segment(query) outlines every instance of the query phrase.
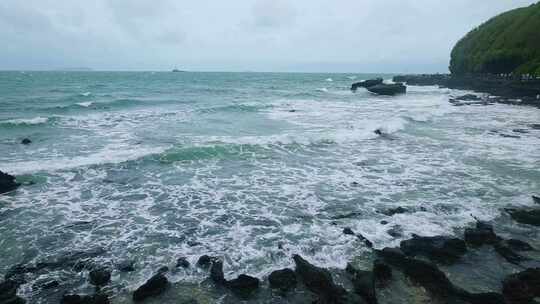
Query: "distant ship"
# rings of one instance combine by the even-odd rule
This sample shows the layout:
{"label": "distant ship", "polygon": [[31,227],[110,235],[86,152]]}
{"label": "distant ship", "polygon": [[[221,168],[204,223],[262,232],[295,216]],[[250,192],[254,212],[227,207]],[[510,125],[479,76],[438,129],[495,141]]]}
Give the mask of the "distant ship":
{"label": "distant ship", "polygon": [[186,72],[181,70],[180,70],[176,68],[171,71],[173,72]]}

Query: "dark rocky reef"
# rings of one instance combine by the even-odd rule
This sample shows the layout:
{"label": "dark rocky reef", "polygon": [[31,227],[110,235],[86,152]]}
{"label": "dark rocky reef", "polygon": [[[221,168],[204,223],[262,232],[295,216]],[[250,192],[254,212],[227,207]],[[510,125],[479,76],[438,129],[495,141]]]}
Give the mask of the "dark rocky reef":
{"label": "dark rocky reef", "polygon": [[133,301],[138,302],[142,301],[146,299],[160,294],[164,292],[167,288],[169,284],[168,280],[162,273],[158,273],[145,282],[145,283],[135,290],[133,294]]}
{"label": "dark rocky reef", "polygon": [[406,92],[406,86],[401,83],[397,83],[393,84],[380,84],[373,86],[368,87],[367,90],[373,93],[380,95],[384,95],[391,96],[401,94],[405,94]]}
{"label": "dark rocky reef", "polygon": [[372,79],[366,80],[359,82],[353,83],[351,87],[351,91],[357,91],[358,88],[366,88],[381,84],[383,83],[383,79],[381,78],[375,78],[377,79]]}
{"label": "dark rocky reef", "polygon": [[20,184],[16,182],[15,177],[1,171],[0,172],[0,194],[12,191],[19,187],[21,185]]}

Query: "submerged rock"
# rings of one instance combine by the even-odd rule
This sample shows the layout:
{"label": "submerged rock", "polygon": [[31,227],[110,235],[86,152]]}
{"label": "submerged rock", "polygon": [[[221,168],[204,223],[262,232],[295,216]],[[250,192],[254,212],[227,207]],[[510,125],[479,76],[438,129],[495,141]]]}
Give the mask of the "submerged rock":
{"label": "submerged rock", "polygon": [[204,255],[200,257],[197,262],[197,266],[201,268],[209,268],[214,260],[216,260],[216,258],[206,255]]}
{"label": "submerged rock", "polygon": [[352,91],[356,91],[357,89],[361,87],[366,88],[380,84],[384,83],[382,78],[376,78],[378,79],[363,80],[365,81],[357,82],[352,84],[351,89]]}
{"label": "submerged rock", "polygon": [[515,252],[507,244],[508,243],[500,242],[494,245],[495,251],[506,260],[510,263],[514,264],[519,265],[520,262],[525,260],[528,259]]}
{"label": "submerged rock", "polygon": [[375,282],[373,272],[369,271],[356,271],[352,281],[354,287],[354,291],[364,299],[365,299],[368,304],[377,304],[377,300],[375,288]]}
{"label": "submerged rock", "polygon": [[10,304],[22,304],[26,303],[26,301],[18,296],[16,294],[19,284],[15,282],[10,280],[7,280],[0,283],[0,303],[5,304],[3,303]]}
{"label": "submerged rock", "polygon": [[169,282],[167,278],[163,274],[159,273],[152,277],[142,285],[134,291],[133,296],[133,300],[136,302],[144,300],[150,297],[158,295],[162,293],[168,288]]}
{"label": "submerged rock", "polygon": [[21,142],[21,144],[26,145],[28,145],[32,143],[32,141],[30,139],[26,138],[24,138]]}
{"label": "submerged rock", "polygon": [[122,272],[130,272],[135,271],[135,267],[134,266],[135,262],[132,260],[124,260],[120,262],[116,265],[116,267],[117,269]]}
{"label": "submerged rock", "polygon": [[[396,214],[403,214],[409,212],[409,210],[403,207],[399,206],[399,207],[387,209],[379,212],[381,213],[388,216],[392,216]],[[378,129],[379,133],[378,133],[379,135],[383,133]]]}
{"label": "submerged rock", "polygon": [[512,249],[518,251],[531,251],[535,249],[529,244],[528,243],[521,240],[515,239],[509,239],[502,241],[502,242]]}
{"label": "submerged rock", "polygon": [[329,271],[325,269],[314,266],[298,255],[294,255],[293,258],[296,265],[296,272],[309,290],[319,296],[321,303],[342,303],[347,293],[345,289],[340,286],[335,284]]}
{"label": "submerged rock", "polygon": [[507,211],[514,220],[520,223],[525,224],[537,226],[540,226],[540,209],[519,210],[513,209],[507,209]]}
{"label": "submerged rock", "polygon": [[213,262],[211,267],[210,270],[210,279],[215,283],[219,285],[222,285],[226,283],[226,281],[224,277],[223,266],[223,262],[220,260],[218,260]]}
{"label": "submerged rock", "polygon": [[69,294],[63,296],[60,302],[62,304],[109,304],[110,302],[109,298],[105,295],[101,294],[91,295],[85,295]]}
{"label": "submerged rock", "polygon": [[188,260],[184,257],[181,257],[177,259],[176,267],[179,268],[177,267],[185,268],[189,268],[190,264]]}
{"label": "submerged rock", "polygon": [[532,198],[534,203],[539,204],[540,204],[540,197],[533,195]]}
{"label": "submerged rock", "polygon": [[348,235],[355,235],[355,234],[351,228],[347,227],[343,229],[343,234]]}
{"label": "submerged rock", "polygon": [[478,101],[482,99],[478,96],[473,94],[466,94],[464,95],[463,95],[453,98],[453,100],[464,101]]}
{"label": "submerged rock", "polygon": [[285,269],[277,270],[271,273],[268,278],[269,284],[272,289],[278,289],[284,292],[294,289],[297,285],[297,281],[295,272],[292,269],[286,268]]}
{"label": "submerged rock", "polygon": [[15,181],[15,177],[1,171],[0,172],[0,194],[12,191],[13,190],[14,190],[21,185]]}
{"label": "submerged rock", "polygon": [[111,273],[108,269],[102,268],[103,269],[98,269],[90,271],[89,275],[90,283],[96,286],[101,286],[105,285],[109,283],[111,279]]}
{"label": "submerged rock", "polygon": [[388,95],[390,96],[400,94],[405,94],[406,92],[406,86],[400,83],[395,83],[397,84],[380,84],[373,86],[367,88],[367,90],[373,93],[380,95]]}
{"label": "submerged rock", "polygon": [[510,303],[514,304],[531,303],[532,299],[540,296],[540,268],[531,268],[516,274],[513,274],[507,277],[503,282],[503,293]]}
{"label": "submerged rock", "polygon": [[462,257],[466,252],[466,246],[464,241],[459,239],[442,236],[428,237],[421,237],[414,234],[412,239],[401,241],[400,246],[403,253],[409,256],[423,255],[434,261],[447,264],[449,263],[453,263]]}
{"label": "submerged rock", "polygon": [[374,261],[373,270],[374,279],[377,287],[384,287],[391,281],[392,277],[392,269],[390,266],[380,259],[377,259]]}

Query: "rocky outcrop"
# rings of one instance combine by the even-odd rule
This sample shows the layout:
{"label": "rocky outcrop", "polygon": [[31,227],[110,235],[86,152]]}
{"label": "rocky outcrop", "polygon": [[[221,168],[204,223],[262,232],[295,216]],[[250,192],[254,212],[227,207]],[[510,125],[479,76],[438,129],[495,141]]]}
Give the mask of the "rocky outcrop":
{"label": "rocky outcrop", "polygon": [[406,92],[406,86],[400,83],[395,83],[397,84],[381,84],[373,86],[367,88],[367,90],[373,93],[380,95],[384,95],[391,96],[401,94],[405,94]]}
{"label": "rocky outcrop", "polygon": [[15,177],[1,171],[0,172],[0,194],[12,191],[16,189],[16,188],[20,186],[20,184],[16,182]]}
{"label": "rocky outcrop", "polygon": [[503,281],[503,293],[510,304],[524,304],[531,303],[534,297],[540,297],[540,268],[531,268],[509,276]]}
{"label": "rocky outcrop", "polygon": [[145,282],[145,283],[135,290],[133,294],[133,301],[137,302],[142,301],[150,297],[158,295],[162,293],[168,288],[169,282],[167,278],[162,274],[158,273]]}
{"label": "rocky outcrop", "polygon": [[497,237],[493,230],[493,227],[489,224],[481,221],[477,221],[475,228],[467,228],[464,233],[464,237],[467,244],[474,246],[479,246],[487,244],[491,245],[495,244],[501,240],[499,237]]}
{"label": "rocky outcrop", "polygon": [[506,211],[511,215],[512,219],[520,223],[525,224],[536,226],[540,226],[540,209],[519,209],[521,210],[513,209],[506,209]]}
{"label": "rocky outcrop", "polygon": [[88,295],[68,294],[63,296],[60,302],[62,304],[109,304],[110,302],[109,298],[105,295],[104,294]]}
{"label": "rocky outcrop", "polygon": [[26,303],[26,301],[18,296],[17,295],[17,290],[19,286],[19,284],[11,280],[7,280],[5,281],[0,283],[0,303],[4,304],[22,304]]}
{"label": "rocky outcrop", "polygon": [[353,83],[351,87],[351,91],[357,91],[358,88],[366,88],[374,86],[383,83],[383,79],[381,78],[377,78],[375,79],[366,80],[359,82]]}
{"label": "rocky outcrop", "polygon": [[220,286],[224,286],[231,291],[240,298],[245,299],[249,298],[259,287],[260,283],[259,279],[248,275],[242,274],[236,278],[231,280],[226,280],[224,276],[223,267],[223,263],[220,259],[215,259],[211,262],[212,264],[210,270],[210,279],[216,284]]}
{"label": "rocky outcrop", "polygon": [[284,292],[291,290],[295,288],[297,284],[296,274],[292,269],[287,268],[283,269],[274,271],[270,274],[268,278],[269,284],[272,289],[278,289]]}
{"label": "rocky outcrop", "polygon": [[407,240],[400,242],[400,248],[403,252],[405,254],[409,256],[414,256],[421,255],[427,257],[433,261],[446,264],[453,263],[460,259],[466,252],[466,246],[464,241],[459,239],[442,236],[428,237],[421,237],[414,234],[412,239]]}
{"label": "rocky outcrop", "polygon": [[90,271],[89,276],[90,283],[96,286],[103,286],[109,283],[111,279],[111,273],[108,269],[104,268],[100,268],[102,269],[97,269]]}

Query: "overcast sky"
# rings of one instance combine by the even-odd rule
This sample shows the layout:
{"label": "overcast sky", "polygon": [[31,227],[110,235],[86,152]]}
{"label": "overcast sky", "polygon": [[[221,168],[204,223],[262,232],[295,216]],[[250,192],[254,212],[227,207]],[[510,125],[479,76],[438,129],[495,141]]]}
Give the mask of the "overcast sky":
{"label": "overcast sky", "polygon": [[513,8],[533,4],[536,0],[227,0],[94,0],[90,1],[58,0],[0,0],[0,69],[48,69],[80,67],[109,70],[169,70],[174,67],[192,70],[267,71],[392,72],[446,72],[451,48],[468,31],[494,15]]}

